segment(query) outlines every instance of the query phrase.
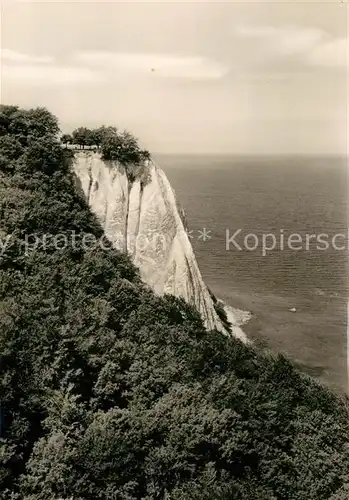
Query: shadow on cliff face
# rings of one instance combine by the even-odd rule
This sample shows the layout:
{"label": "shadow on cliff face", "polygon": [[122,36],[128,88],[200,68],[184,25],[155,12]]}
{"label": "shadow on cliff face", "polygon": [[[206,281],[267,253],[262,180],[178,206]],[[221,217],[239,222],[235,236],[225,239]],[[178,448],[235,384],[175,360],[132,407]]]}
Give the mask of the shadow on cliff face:
{"label": "shadow on cliff face", "polygon": [[189,231],[189,226],[185,211],[178,201],[179,200],[176,200],[177,208],[178,212],[185,230],[185,231]]}
{"label": "shadow on cliff face", "polygon": [[[105,165],[111,169],[117,169],[121,174],[126,176],[129,182],[131,187],[134,182],[138,180],[140,181],[141,189],[142,189],[151,182],[152,177],[151,174],[151,168],[155,166],[152,162],[147,160],[139,164],[133,163],[125,164],[112,160],[103,160],[101,154],[95,151],[86,151],[78,150],[78,154],[83,154],[87,156],[98,155],[100,159]],[[74,151],[68,149],[64,151],[66,155],[73,164],[75,157]],[[75,184],[75,185],[79,192],[82,192],[81,182],[77,178]]]}
{"label": "shadow on cliff face", "polygon": [[103,160],[105,164],[112,168],[116,168],[121,174],[126,176],[131,186],[135,181],[139,180],[142,188],[151,182],[151,163],[145,162],[141,164],[129,164],[125,165],[118,162],[113,161],[109,161]]}
{"label": "shadow on cliff face", "polygon": [[214,308],[220,320],[227,332],[231,332],[232,324],[229,322],[223,303],[217,299],[209,287],[207,287],[208,291],[213,302]]}

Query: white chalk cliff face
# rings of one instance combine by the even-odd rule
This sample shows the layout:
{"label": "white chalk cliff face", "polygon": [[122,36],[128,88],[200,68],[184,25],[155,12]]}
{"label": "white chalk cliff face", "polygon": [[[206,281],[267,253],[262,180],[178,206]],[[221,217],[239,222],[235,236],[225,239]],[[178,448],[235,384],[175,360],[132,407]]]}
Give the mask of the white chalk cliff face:
{"label": "white chalk cliff face", "polygon": [[[203,280],[177,204],[174,192],[164,172],[151,161],[140,167],[135,179],[131,183],[122,166],[103,161],[98,153],[78,152],[74,165],[74,169],[91,209],[95,213],[103,227],[106,235],[116,248],[129,254],[135,265],[139,268],[142,279],[159,295],[167,293],[182,297],[197,308],[201,315],[207,328],[227,332],[216,312],[212,298]],[[239,321],[230,310],[229,320],[232,324],[231,332],[245,341],[245,336],[239,327]]]}

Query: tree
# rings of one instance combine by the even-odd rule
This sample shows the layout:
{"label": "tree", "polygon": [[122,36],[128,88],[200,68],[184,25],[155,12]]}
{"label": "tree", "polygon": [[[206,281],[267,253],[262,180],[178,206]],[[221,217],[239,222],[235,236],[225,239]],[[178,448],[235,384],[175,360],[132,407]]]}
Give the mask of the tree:
{"label": "tree", "polygon": [[113,126],[103,126],[95,129],[91,129],[84,127],[80,127],[74,130],[72,134],[72,138],[73,142],[83,148],[86,146],[95,146],[99,149],[101,148],[102,144],[111,140],[116,140],[118,133],[117,128]]}
{"label": "tree", "polygon": [[21,144],[15,136],[11,135],[0,136],[0,148],[1,154],[9,160],[14,160],[19,158],[23,152],[23,148]]}
{"label": "tree", "polygon": [[117,161],[125,166],[133,164],[134,165],[139,165],[145,160],[150,159],[150,152],[143,150],[141,150],[135,137],[129,131],[125,131],[117,134],[106,134],[101,146],[102,154],[103,159],[111,161]]}
{"label": "tree", "polygon": [[68,146],[68,144],[72,144],[73,140],[72,136],[69,134],[63,134],[61,138],[61,142],[66,145],[66,150]]}
{"label": "tree", "polygon": [[41,107],[36,108],[28,110],[28,115],[30,130],[29,134],[37,139],[50,135],[56,138],[60,130],[58,121],[57,117],[56,117],[45,108]]}
{"label": "tree", "polygon": [[0,105],[0,135],[7,135],[9,132],[9,126],[11,122],[11,116],[18,110],[18,106],[17,106]]}
{"label": "tree", "polygon": [[74,144],[78,144],[80,147],[84,148],[85,145],[87,145],[90,132],[89,128],[83,127],[79,127],[73,131],[72,135],[74,143]]}
{"label": "tree", "polygon": [[92,130],[92,132],[94,139],[94,144],[99,148],[101,147],[102,143],[110,137],[115,137],[117,134],[117,128],[112,126],[107,126],[102,126],[96,129]]}
{"label": "tree", "polygon": [[23,146],[27,145],[30,135],[30,121],[28,111],[19,109],[12,114],[11,113],[11,117],[9,125],[9,130],[10,134],[18,139]]}
{"label": "tree", "polygon": [[85,140],[86,146],[94,146],[96,145],[95,140],[95,135],[93,130],[87,129]]}
{"label": "tree", "polygon": [[10,117],[9,132],[17,137],[23,145],[34,139],[38,139],[49,136],[56,138],[59,131],[58,119],[45,108],[35,108],[27,111],[25,110],[19,109],[12,113],[11,113]]}
{"label": "tree", "polygon": [[7,134],[10,134],[18,140],[22,146],[27,146],[32,140],[48,137],[56,138],[59,131],[59,126],[57,118],[44,107],[27,110],[20,109],[16,106],[2,106],[0,109],[0,135],[3,136]]}

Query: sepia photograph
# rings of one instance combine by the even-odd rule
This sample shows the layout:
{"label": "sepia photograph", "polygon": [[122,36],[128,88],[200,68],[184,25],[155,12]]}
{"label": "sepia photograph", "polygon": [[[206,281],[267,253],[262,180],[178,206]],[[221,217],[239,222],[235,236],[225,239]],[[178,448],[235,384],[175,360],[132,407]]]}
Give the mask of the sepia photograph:
{"label": "sepia photograph", "polygon": [[349,500],[349,319],[348,143],[348,2],[344,0],[117,1],[0,0],[0,500]]}

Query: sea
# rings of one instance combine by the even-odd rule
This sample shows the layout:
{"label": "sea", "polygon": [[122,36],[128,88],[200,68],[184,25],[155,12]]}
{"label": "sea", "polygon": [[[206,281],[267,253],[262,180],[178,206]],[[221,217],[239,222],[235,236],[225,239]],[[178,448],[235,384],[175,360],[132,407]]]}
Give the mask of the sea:
{"label": "sea", "polygon": [[178,202],[185,211],[189,234],[204,281],[216,296],[232,307],[251,312],[251,318],[243,327],[244,332],[257,346],[288,356],[301,370],[337,391],[348,392],[348,363],[347,320],[348,298],[348,254],[349,250],[346,159],[338,157],[258,157],[210,155],[156,155],[155,160],[165,171],[176,193]]}

